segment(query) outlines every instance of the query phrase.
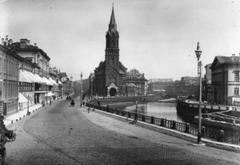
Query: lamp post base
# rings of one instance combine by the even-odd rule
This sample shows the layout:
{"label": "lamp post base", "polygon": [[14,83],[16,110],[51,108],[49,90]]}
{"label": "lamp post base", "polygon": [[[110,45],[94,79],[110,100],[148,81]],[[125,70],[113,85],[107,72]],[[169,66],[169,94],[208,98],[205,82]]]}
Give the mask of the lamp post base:
{"label": "lamp post base", "polygon": [[198,132],[197,141],[198,144],[202,143],[201,142],[201,132]]}

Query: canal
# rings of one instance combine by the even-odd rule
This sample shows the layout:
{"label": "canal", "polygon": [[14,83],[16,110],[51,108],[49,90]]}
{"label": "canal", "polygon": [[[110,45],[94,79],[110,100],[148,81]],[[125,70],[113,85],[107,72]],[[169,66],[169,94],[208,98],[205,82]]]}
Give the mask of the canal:
{"label": "canal", "polygon": [[[137,113],[139,113],[143,114],[160,118],[165,118],[169,120],[174,120],[180,122],[184,122],[184,121],[177,113],[176,107],[176,103],[172,103],[154,102],[148,102],[150,103],[142,104],[138,104],[137,109]],[[132,106],[130,106],[125,108],[124,110],[127,111],[136,112],[136,105]]]}

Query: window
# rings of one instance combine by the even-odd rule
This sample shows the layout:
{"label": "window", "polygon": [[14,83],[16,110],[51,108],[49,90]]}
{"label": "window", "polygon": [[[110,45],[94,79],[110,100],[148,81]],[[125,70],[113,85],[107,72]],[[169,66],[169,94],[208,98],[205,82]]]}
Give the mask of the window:
{"label": "window", "polygon": [[234,71],[234,80],[237,82],[239,82],[240,78],[239,80],[239,71]]}
{"label": "window", "polygon": [[234,89],[234,95],[239,95],[239,89],[240,88],[236,87]]}

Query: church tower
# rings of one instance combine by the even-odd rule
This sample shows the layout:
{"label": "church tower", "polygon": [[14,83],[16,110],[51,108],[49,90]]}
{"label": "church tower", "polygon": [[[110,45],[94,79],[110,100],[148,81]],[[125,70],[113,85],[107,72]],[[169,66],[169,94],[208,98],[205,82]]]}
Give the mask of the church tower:
{"label": "church tower", "polygon": [[105,60],[107,65],[111,65],[113,67],[117,67],[118,69],[119,61],[119,34],[117,30],[117,26],[114,13],[114,6],[113,6],[109,25],[108,27],[108,31],[106,33],[106,43],[105,56]]}
{"label": "church tower", "polygon": [[114,6],[113,5],[109,26],[108,25],[108,30],[106,33],[106,40],[105,59],[105,75],[106,75],[105,79],[107,90],[107,96],[113,96],[118,95],[119,91],[119,87],[121,86],[121,76],[119,73],[120,69],[119,54],[119,34],[117,30],[117,26],[115,18],[114,10]]}

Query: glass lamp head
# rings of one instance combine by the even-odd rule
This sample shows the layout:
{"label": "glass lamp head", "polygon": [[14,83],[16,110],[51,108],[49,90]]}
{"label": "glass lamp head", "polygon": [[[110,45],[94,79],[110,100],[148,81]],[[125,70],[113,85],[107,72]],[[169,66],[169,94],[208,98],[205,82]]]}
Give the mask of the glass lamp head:
{"label": "glass lamp head", "polygon": [[196,48],[195,52],[196,55],[198,62],[201,56],[202,52],[200,48],[199,42],[197,42],[197,50]]}

